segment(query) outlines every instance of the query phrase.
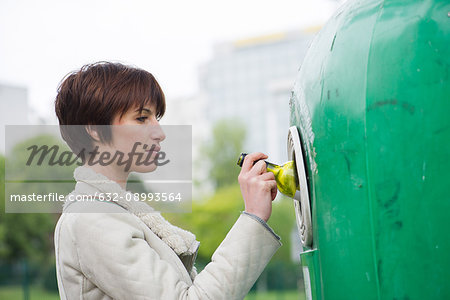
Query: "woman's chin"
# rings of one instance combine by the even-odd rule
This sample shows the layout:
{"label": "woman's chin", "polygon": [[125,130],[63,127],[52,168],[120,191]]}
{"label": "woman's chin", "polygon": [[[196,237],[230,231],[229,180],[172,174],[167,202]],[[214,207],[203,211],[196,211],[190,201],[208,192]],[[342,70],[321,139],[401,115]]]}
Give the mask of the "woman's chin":
{"label": "woman's chin", "polygon": [[134,166],[133,171],[135,172],[142,173],[146,173],[155,171],[157,168],[158,167],[154,164],[151,164],[147,166],[143,165],[139,166]]}

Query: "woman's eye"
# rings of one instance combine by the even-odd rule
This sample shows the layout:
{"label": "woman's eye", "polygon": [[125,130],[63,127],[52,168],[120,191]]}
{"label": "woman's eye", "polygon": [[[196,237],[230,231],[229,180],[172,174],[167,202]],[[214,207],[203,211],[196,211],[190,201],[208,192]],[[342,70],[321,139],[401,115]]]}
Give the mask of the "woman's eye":
{"label": "woman's eye", "polygon": [[139,117],[135,119],[141,122],[146,122],[144,121],[148,118],[146,117]]}

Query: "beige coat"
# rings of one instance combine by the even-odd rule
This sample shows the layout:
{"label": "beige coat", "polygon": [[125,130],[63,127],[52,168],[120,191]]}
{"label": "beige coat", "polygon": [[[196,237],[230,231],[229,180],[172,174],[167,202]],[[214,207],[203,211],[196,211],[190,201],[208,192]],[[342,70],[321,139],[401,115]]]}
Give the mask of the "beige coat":
{"label": "beige coat", "polygon": [[[157,214],[140,214],[115,203],[95,201],[68,201],[55,229],[55,247],[58,285],[61,299],[84,299],[88,300],[109,299],[243,299],[281,244],[278,237],[264,221],[253,215],[242,213],[212,256],[212,260],[198,275],[193,265],[198,249],[198,243],[192,234],[170,224]],[[96,181],[89,181],[94,175],[81,167],[76,172],[77,185],[72,195],[92,195],[113,190],[124,193],[117,184],[96,173]]]}

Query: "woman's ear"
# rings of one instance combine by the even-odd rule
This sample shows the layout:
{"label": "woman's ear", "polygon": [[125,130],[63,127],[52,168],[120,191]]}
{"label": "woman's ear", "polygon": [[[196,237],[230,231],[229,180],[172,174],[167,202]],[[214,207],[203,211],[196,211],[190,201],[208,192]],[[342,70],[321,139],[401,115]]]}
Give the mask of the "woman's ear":
{"label": "woman's ear", "polygon": [[92,125],[86,125],[85,127],[86,131],[94,141],[99,142],[100,142],[100,138],[97,129]]}

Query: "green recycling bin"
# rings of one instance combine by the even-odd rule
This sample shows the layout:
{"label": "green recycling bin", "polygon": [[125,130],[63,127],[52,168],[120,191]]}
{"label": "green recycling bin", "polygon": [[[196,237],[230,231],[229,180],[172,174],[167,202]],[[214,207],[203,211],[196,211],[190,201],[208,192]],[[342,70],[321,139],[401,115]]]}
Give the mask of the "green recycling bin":
{"label": "green recycling bin", "polygon": [[342,6],[322,29],[313,41],[296,78],[290,102],[290,125],[288,143],[289,158],[295,159],[301,187],[294,200],[298,226],[303,245],[301,256],[307,299],[450,299],[450,1],[379,0],[375,1],[349,1]]}

